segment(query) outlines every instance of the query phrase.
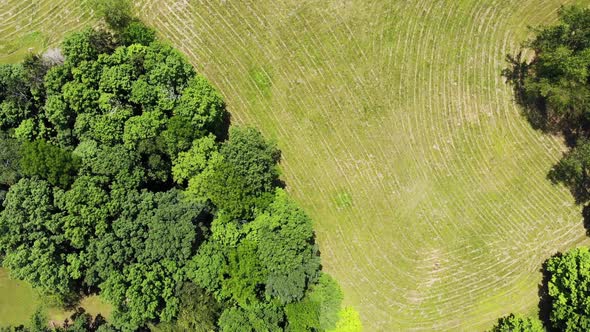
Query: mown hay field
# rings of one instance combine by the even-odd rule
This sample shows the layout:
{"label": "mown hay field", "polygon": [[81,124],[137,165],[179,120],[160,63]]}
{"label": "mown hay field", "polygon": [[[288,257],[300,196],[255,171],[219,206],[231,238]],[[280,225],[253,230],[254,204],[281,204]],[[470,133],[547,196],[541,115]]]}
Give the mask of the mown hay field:
{"label": "mown hay field", "polygon": [[[554,22],[559,5],[568,1],[548,0],[330,0],[236,1],[142,0],[135,3],[137,14],[189,57],[192,63],[221,90],[235,123],[254,125],[277,141],[283,152],[282,171],[288,189],[314,219],[325,269],[337,278],[344,289],[346,303],[359,310],[366,331],[419,330],[480,330],[490,328],[497,317],[510,312],[536,313],[541,264],[551,254],[586,241],[580,213],[566,189],[551,185],[545,175],[564,149],[560,139],[534,131],[520,114],[511,91],[500,74],[506,53],[516,53],[529,31],[527,27]],[[95,21],[77,0],[4,0],[0,2],[0,62],[16,61],[27,52],[57,44],[64,32]]]}

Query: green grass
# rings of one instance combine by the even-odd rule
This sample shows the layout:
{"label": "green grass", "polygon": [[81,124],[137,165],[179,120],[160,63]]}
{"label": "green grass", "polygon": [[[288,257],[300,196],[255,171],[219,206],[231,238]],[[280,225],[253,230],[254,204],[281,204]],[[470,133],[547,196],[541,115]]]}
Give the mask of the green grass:
{"label": "green grass", "polygon": [[[283,152],[283,177],[291,193],[314,218],[324,266],[344,286],[345,302],[359,310],[366,331],[417,330],[482,330],[490,327],[498,316],[511,312],[535,313],[541,263],[554,252],[585,242],[580,213],[566,189],[551,185],[544,176],[564,149],[560,139],[533,131],[522,116],[500,74],[506,53],[515,53],[528,32],[527,26],[554,22],[561,0],[528,0],[298,1],[214,1],[140,0],[136,12],[190,58],[194,65],[220,89],[235,122],[256,125],[269,137],[277,140]],[[80,26],[87,19],[77,9],[62,17],[58,29],[41,28],[51,15],[40,10],[29,25],[17,29],[18,22],[32,18],[29,10],[0,22],[0,45],[39,30],[51,46],[67,28]],[[78,8],[72,0],[61,0],[62,8]],[[35,1],[42,8],[52,7],[53,1]],[[2,7],[21,3],[9,0]]]}
{"label": "green grass", "polygon": [[0,327],[8,325],[16,325],[28,322],[29,318],[38,306],[38,298],[36,294],[32,289],[31,286],[24,282],[15,280],[9,278],[6,270],[0,268]]}
{"label": "green grass", "polygon": [[[31,316],[35,312],[37,308],[43,308],[51,322],[61,323],[74,312],[70,310],[65,310],[48,304],[48,300],[41,297],[31,287],[28,283],[10,278],[7,271],[0,267],[0,327],[12,325],[28,324]],[[81,300],[79,305],[92,315],[100,314],[108,319],[111,314],[112,308],[109,304],[104,302],[97,296],[89,296]]]}

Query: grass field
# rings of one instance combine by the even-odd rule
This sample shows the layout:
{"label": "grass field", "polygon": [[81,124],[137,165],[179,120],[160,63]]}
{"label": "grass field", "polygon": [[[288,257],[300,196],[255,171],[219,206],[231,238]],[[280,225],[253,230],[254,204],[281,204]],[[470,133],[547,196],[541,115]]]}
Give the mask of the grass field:
{"label": "grass field", "polygon": [[25,282],[10,279],[6,270],[0,268],[0,327],[8,325],[16,325],[28,322],[29,318],[36,309],[38,304],[38,298],[30,285]]}
{"label": "grass field", "polygon": [[[144,0],[137,2],[137,13],[190,58],[197,68],[215,84],[224,95],[234,122],[252,124],[277,141],[283,152],[282,174],[290,191],[315,220],[325,269],[335,275],[345,290],[346,301],[360,312],[366,331],[417,330],[482,330],[490,327],[498,316],[510,312],[535,313],[541,264],[550,254],[586,241],[580,213],[566,189],[552,186],[544,176],[564,149],[558,138],[536,133],[520,115],[511,92],[500,75],[506,53],[514,53],[527,34],[527,26],[554,22],[561,0],[369,0],[199,1]],[[58,42],[62,32],[91,21],[72,0],[0,1],[0,61],[14,61],[31,47],[38,49]]]}
{"label": "grass field", "polygon": [[[61,309],[47,304],[47,300],[39,296],[31,287],[28,283],[16,280],[10,278],[8,272],[4,269],[0,267],[0,327],[11,325],[28,324],[31,316],[38,308],[42,308],[51,322],[61,323],[74,312]],[[90,296],[81,300],[79,305],[92,315],[100,314],[105,317],[109,318],[112,310],[110,305],[100,300],[98,296]]]}

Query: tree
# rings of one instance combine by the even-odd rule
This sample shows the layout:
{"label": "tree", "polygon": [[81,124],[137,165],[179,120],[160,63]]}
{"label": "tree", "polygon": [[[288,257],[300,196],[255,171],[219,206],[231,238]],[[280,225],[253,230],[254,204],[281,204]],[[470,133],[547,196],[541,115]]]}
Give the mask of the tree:
{"label": "tree", "polygon": [[182,331],[208,332],[216,330],[217,322],[221,309],[221,305],[209,294],[203,289],[190,282],[184,282],[179,291],[180,306],[179,313],[176,324],[177,330]]}
{"label": "tree", "polygon": [[491,332],[544,332],[545,330],[540,320],[536,319],[537,318],[524,317],[520,315],[510,314],[510,315],[502,317],[498,319],[498,323],[492,328]]}
{"label": "tree", "polygon": [[65,37],[62,43],[62,49],[67,63],[75,66],[80,64],[83,61],[87,61],[96,60],[100,54],[112,52],[115,46],[112,34],[103,30],[96,30],[91,28],[87,28],[79,32],[73,33]]}
{"label": "tree", "polygon": [[211,132],[215,133],[219,131],[221,125],[225,114],[225,105],[220,94],[209,83],[204,77],[198,75],[189,82],[188,86],[184,89],[181,97],[179,103],[174,110],[174,114],[183,118],[196,132]]}
{"label": "tree", "polygon": [[548,291],[551,302],[551,310],[550,317],[553,327],[561,331],[584,331],[590,329],[590,307],[587,300],[590,299],[590,289],[588,286],[590,282],[590,250],[586,247],[579,247],[571,250],[562,255],[558,255],[548,260],[546,270],[550,276],[548,284]]}
{"label": "tree", "polygon": [[69,186],[74,180],[79,166],[79,160],[70,153],[60,148],[52,145],[42,140],[38,140],[33,142],[27,142],[23,143],[21,151],[21,160],[20,162],[22,173],[28,176],[38,176],[45,179],[53,185],[65,188]]}
{"label": "tree", "polygon": [[281,326],[284,318],[284,314],[281,309],[281,308],[272,304],[256,304],[246,310],[238,307],[232,307],[224,310],[219,319],[218,323],[220,330],[224,332],[261,331],[277,332],[283,330]]}
{"label": "tree", "polygon": [[149,45],[156,40],[156,31],[146,26],[142,21],[134,20],[127,25],[121,32],[119,36],[122,44],[128,46],[134,44],[140,44],[145,46]]}
{"label": "tree", "polygon": [[126,330],[134,330],[142,326],[149,320],[159,320],[165,322],[171,321],[177,314],[179,307],[179,301],[174,292],[178,280],[182,280],[182,276],[175,262],[168,260],[164,260],[154,264],[135,263],[125,267],[122,274],[113,274],[101,285],[102,295],[115,305],[116,310],[113,314],[113,323],[116,327]]}
{"label": "tree", "polygon": [[186,183],[186,181],[193,177],[198,175],[206,169],[213,154],[217,154],[218,147],[215,141],[213,134],[193,141],[192,147],[188,151],[179,153],[173,164],[172,171],[172,175],[175,181],[180,184]]}
{"label": "tree", "polygon": [[18,125],[20,122],[33,113],[32,106],[33,100],[33,96],[30,90],[30,86],[27,80],[27,75],[23,66],[19,64],[15,65],[3,64],[0,67],[0,128],[5,129]]}
{"label": "tree", "polygon": [[[335,328],[327,330],[330,332],[359,332],[363,331],[362,323],[359,316],[358,312],[351,307],[346,306],[342,309],[339,314],[339,318]],[[541,330],[537,332],[541,332],[545,330]],[[535,330],[530,332],[536,332]]]}
{"label": "tree", "polygon": [[[247,234],[245,239],[257,244],[256,254],[257,258],[268,273],[265,282],[265,291],[266,295],[280,300],[283,305],[302,299],[308,286],[317,282],[320,266],[318,249],[314,242],[314,236],[311,219],[291,201],[283,190],[277,189],[274,199],[267,211],[257,216],[255,220],[245,226],[244,230]],[[328,281],[328,277],[324,275],[320,281],[320,285],[325,284],[326,286],[337,285],[333,282]]]}
{"label": "tree", "polygon": [[91,0],[89,4],[99,17],[104,19],[107,24],[113,29],[118,30],[125,28],[132,19],[131,8],[131,3],[127,0]]}
{"label": "tree", "polygon": [[280,152],[274,144],[267,143],[260,132],[252,128],[231,127],[229,140],[223,143],[220,150],[220,158],[212,158],[210,162],[211,167],[189,181],[188,195],[197,201],[209,200],[213,205],[233,218],[249,219],[253,217],[255,208],[264,209],[270,203],[279,173],[276,165],[280,158]]}

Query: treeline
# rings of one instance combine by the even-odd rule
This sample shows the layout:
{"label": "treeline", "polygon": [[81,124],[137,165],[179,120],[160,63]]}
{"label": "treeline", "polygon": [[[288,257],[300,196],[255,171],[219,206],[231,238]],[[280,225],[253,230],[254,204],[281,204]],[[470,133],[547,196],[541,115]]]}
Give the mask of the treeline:
{"label": "treeline", "polygon": [[[548,178],[555,183],[567,186],[578,203],[584,206],[584,211],[588,211],[590,199],[590,9],[577,6],[561,7],[559,14],[559,21],[556,25],[535,30],[535,37],[523,45],[535,53],[531,61],[524,60],[522,52],[514,57],[509,56],[508,60],[511,66],[504,71],[504,76],[513,84],[518,103],[522,104],[526,117],[534,127],[545,132],[563,134],[570,148],[548,174]],[[551,257],[544,265],[545,279],[545,298],[541,298],[541,307],[548,305],[549,317],[543,317],[544,327],[539,319],[512,314],[499,320],[493,331],[542,331],[546,330],[567,331],[590,331],[590,253],[588,248],[582,247]]]}
{"label": "treeline", "polygon": [[83,312],[73,320],[102,331],[118,330],[131,331],[155,326],[165,331],[324,331],[336,328],[358,332],[360,325],[356,312],[341,308],[342,294],[335,280],[323,272],[310,218],[286,195],[279,179],[280,150],[253,128],[228,126],[228,116],[221,94],[187,62],[184,56],[167,44],[157,40],[155,31],[123,13],[130,8],[118,1],[102,2],[110,28],[89,28],[66,36],[60,48],[27,57],[22,64],[0,66],[0,183],[3,205],[0,215],[0,253],[2,264],[16,278],[28,281],[46,296],[64,305],[74,305],[84,295],[97,293],[113,305],[112,317],[98,326]]}

